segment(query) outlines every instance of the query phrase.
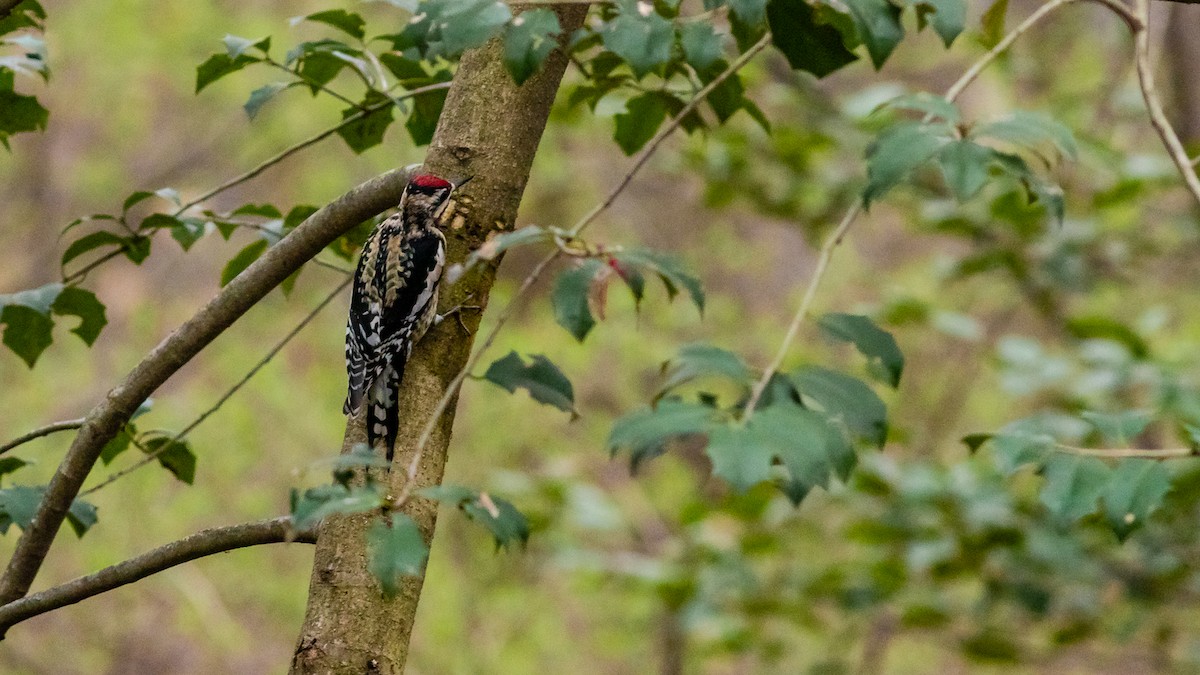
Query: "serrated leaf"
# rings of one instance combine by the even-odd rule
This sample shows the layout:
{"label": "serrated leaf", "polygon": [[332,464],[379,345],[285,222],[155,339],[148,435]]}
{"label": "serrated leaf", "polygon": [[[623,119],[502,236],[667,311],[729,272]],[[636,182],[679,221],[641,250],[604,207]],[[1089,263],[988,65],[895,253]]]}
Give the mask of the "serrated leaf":
{"label": "serrated leaf", "polygon": [[141,444],[147,454],[154,454],[159,464],[182,482],[191,485],[194,481],[197,458],[185,441],[177,441],[170,437],[164,436],[157,436]]}
{"label": "serrated leaf", "polygon": [[471,520],[487,529],[492,535],[498,548],[506,548],[514,542],[526,543],[530,534],[529,523],[525,516],[508,501],[485,492],[481,492],[457,485],[444,484],[420,490],[419,494],[427,498],[455,506],[464,511]]}
{"label": "serrated leaf", "polygon": [[759,24],[764,20],[768,3],[767,0],[727,0],[726,4],[739,20],[750,25],[755,25]]}
{"label": "serrated leaf", "polygon": [[1111,472],[1107,465],[1097,458],[1057,452],[1049,457],[1043,471],[1045,481],[1039,499],[1055,518],[1064,525],[1074,522],[1098,509],[1098,500],[1107,487]]}
{"label": "serrated leaf", "polygon": [[93,292],[77,287],[69,286],[62,289],[55,299],[51,309],[57,315],[78,317],[80,321],[79,325],[70,330],[83,340],[88,346],[92,345],[107,322],[105,305],[98,300]]}
{"label": "serrated leaf", "polygon": [[677,355],[663,365],[666,377],[656,396],[656,400],[672,390],[696,379],[711,376],[719,376],[735,383],[744,390],[748,391],[753,382],[753,375],[741,357],[734,353],[708,344],[690,344],[681,348]]}
{"label": "serrated leaf", "polygon": [[227,263],[223,269],[220,280],[220,286],[224,287],[262,255],[268,247],[268,242],[264,239],[258,239],[245,247]]}
{"label": "serrated leaf", "polygon": [[918,19],[918,24],[922,29],[926,23],[933,26],[934,30],[942,40],[947,49],[964,29],[966,21],[966,5],[964,0],[908,0],[908,4],[916,8]]}
{"label": "serrated leaf", "polygon": [[17,133],[41,131],[45,130],[50,112],[40,104],[36,97],[19,94],[12,90],[12,72],[0,67],[0,143],[8,146],[7,137]]}
{"label": "serrated leaf", "polygon": [[[787,485],[793,488],[798,485],[808,486],[804,493],[816,486],[828,487],[830,476],[835,475],[845,481],[857,463],[857,456],[844,435],[830,424],[825,416],[790,403],[781,403],[761,409],[750,420],[749,427],[754,434],[763,440],[786,467],[791,478]],[[785,490],[795,503],[800,503],[789,490]]]}
{"label": "serrated leaf", "polygon": [[367,567],[370,573],[380,584],[386,597],[394,597],[400,590],[403,577],[418,577],[423,574],[425,562],[428,556],[428,549],[415,522],[405,514],[393,514],[391,525],[381,519],[373,522],[367,533],[368,553]]}
{"label": "serrated leaf", "polygon": [[511,351],[508,355],[492,363],[484,375],[485,379],[513,393],[519,388],[525,388],[534,400],[576,415],[573,388],[570,382],[557,366],[543,355],[532,355],[530,364],[526,365],[523,359],[515,351]]}
{"label": "serrated leaf", "polygon": [[[25,486],[21,485],[0,490],[0,533],[7,533],[9,526],[14,524],[23,530],[27,529],[32,521],[44,493],[45,486]],[[72,503],[68,511],[67,518],[76,534],[81,537],[96,521],[96,508],[85,501],[76,499]]]}
{"label": "serrated leaf", "polygon": [[946,182],[960,202],[966,201],[978,193],[986,183],[988,176],[988,170],[994,156],[995,151],[967,140],[959,140],[948,143],[938,152],[937,160]]}
{"label": "serrated leaf", "polygon": [[67,513],[66,520],[79,539],[83,536],[98,520],[97,508],[93,505],[83,500],[74,499]]}
{"label": "serrated leaf", "polygon": [[771,448],[757,435],[748,431],[745,427],[726,425],[713,425],[708,433],[708,441],[705,452],[712,462],[713,473],[729,484],[738,492],[744,492],[753,486],[770,478],[773,453]]}
{"label": "serrated leaf", "polygon": [[868,183],[863,192],[864,205],[869,206],[902,180],[914,169],[929,160],[944,146],[952,140],[952,128],[943,123],[928,124],[914,123],[901,123],[888,127],[867,149]]}
{"label": "serrated leaf", "polygon": [[1072,160],[1077,157],[1077,146],[1073,134],[1066,126],[1047,116],[1023,111],[1018,111],[1005,118],[978,126],[972,132],[973,137],[990,138],[1034,151],[1040,152],[1048,147]]}
{"label": "serrated leaf", "polygon": [[260,61],[261,59],[244,54],[232,58],[226,54],[214,54],[197,68],[197,72],[195,94],[199,92],[212,83],[229,74],[240,70],[246,66]]}
{"label": "serrated leaf", "polygon": [[1170,473],[1162,462],[1144,458],[1125,458],[1120,461],[1112,475],[1103,496],[1105,514],[1110,526],[1122,542],[1134,530],[1141,526],[1150,515],[1161,507],[1164,498],[1170,489]]}
{"label": "serrated leaf", "polygon": [[723,49],[721,36],[715,31],[711,23],[705,21],[685,23],[679,26],[680,43],[686,60],[697,73],[705,71],[722,57]]}
{"label": "serrated leaf", "polygon": [[808,365],[793,371],[789,376],[797,390],[806,398],[816,403],[831,419],[840,419],[853,434],[877,447],[882,447],[886,441],[887,429],[887,414],[885,405],[868,385],[856,378],[818,366]]}
{"label": "serrated leaf", "polygon": [[622,450],[629,450],[631,457],[631,466],[634,471],[643,461],[661,455],[669,441],[682,435],[706,433],[713,424],[714,410],[706,406],[678,401],[669,400],[660,402],[655,408],[643,408],[627,414],[616,422],[605,445],[613,455]]}
{"label": "serrated leaf", "polygon": [[593,283],[596,279],[602,263],[595,259],[587,259],[577,266],[567,269],[558,276],[551,296],[556,322],[565,329],[581,343],[596,323],[589,306],[589,297]]}
{"label": "serrated leaf", "polygon": [[635,248],[612,253],[612,257],[629,270],[637,270],[657,275],[666,288],[669,298],[673,299],[682,287],[702,315],[705,307],[705,295],[699,279],[687,271],[682,261],[674,255],[645,249]]}
{"label": "serrated leaf", "polygon": [[1040,468],[1045,459],[1054,451],[1054,440],[1047,435],[1016,432],[1014,433],[998,433],[992,439],[995,460],[998,469],[1005,474],[1011,474],[1025,466],[1034,466]]}
{"label": "serrated leaf", "polygon": [[803,0],[771,0],[767,6],[767,17],[774,46],[782,52],[793,69],[802,70],[821,78],[857,60],[858,56],[848,49],[839,30],[833,26],[819,21],[815,9]]}
{"label": "serrated leaf", "polygon": [[[393,106],[387,106],[368,113],[357,119],[338,128],[337,133],[356,154],[360,154],[366,150],[382,143],[386,131],[394,120]],[[344,110],[342,114],[344,120],[348,119],[361,112],[358,108],[351,107]],[[363,105],[373,105],[378,102],[369,94]]]}
{"label": "serrated leaf", "polygon": [[249,119],[253,121],[264,105],[271,100],[274,96],[288,87],[290,83],[284,82],[271,82],[253,91],[243,107]]}
{"label": "serrated leaf", "polygon": [[835,339],[851,343],[870,362],[872,375],[894,388],[898,387],[904,366],[905,360],[893,336],[889,333],[881,329],[865,316],[836,313],[823,315],[819,321],[819,326],[826,334]]}
{"label": "serrated leaf", "polygon": [[605,24],[600,32],[606,48],[619,56],[627,63],[639,79],[670,60],[674,31],[672,23],[652,11],[644,15],[632,4],[617,17]]}
{"label": "serrated leaf", "polygon": [[873,64],[878,71],[904,36],[904,30],[900,20],[901,9],[887,0],[845,0],[857,25],[860,38],[867,49]]}
{"label": "serrated leaf", "polygon": [[350,514],[370,511],[382,507],[384,497],[376,488],[355,486],[349,488],[340,484],[332,484],[309,489],[300,494],[293,492],[292,517],[294,526],[298,529],[304,529],[319,522],[327,516],[334,514]]}
{"label": "serrated leaf", "polygon": [[207,231],[207,225],[206,221],[194,218],[186,217],[179,219],[179,224],[170,229],[172,238],[178,243],[185,252],[190,250],[191,246],[204,236]]}
{"label": "serrated leaf", "polygon": [[654,137],[657,130],[667,118],[667,107],[660,92],[646,92],[627,101],[624,112],[615,115],[614,120],[615,124],[614,139],[625,155],[633,155]]}
{"label": "serrated leaf", "polygon": [[513,18],[505,34],[503,58],[506,69],[518,85],[522,84],[538,70],[549,55],[557,46],[556,38],[562,31],[556,14],[552,10],[539,8],[524,11]]}
{"label": "serrated leaf", "polygon": [[338,29],[358,39],[362,39],[364,35],[365,20],[360,15],[340,9],[332,9],[307,15],[303,18],[308,21],[323,23]]}
{"label": "serrated leaf", "polygon": [[5,324],[3,343],[23,360],[29,368],[33,368],[39,356],[52,342],[53,321],[47,315],[23,305],[10,304],[0,309],[0,323]]}
{"label": "serrated leaf", "polygon": [[1152,419],[1152,413],[1145,411],[1124,411],[1116,413],[1106,413],[1091,411],[1084,411],[1079,416],[1102,434],[1107,441],[1120,444],[1127,445],[1136,437],[1143,432]]}

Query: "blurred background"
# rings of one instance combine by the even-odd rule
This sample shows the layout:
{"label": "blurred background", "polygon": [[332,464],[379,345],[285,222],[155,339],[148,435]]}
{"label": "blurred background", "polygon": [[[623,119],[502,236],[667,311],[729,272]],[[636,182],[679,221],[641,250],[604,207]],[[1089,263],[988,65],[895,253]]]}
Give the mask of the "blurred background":
{"label": "blurred background", "polygon": [[[770,136],[744,113],[717,131],[672,139],[594,228],[595,240],[675,251],[700,275],[709,296],[705,315],[653,288],[640,314],[624,293],[612,293],[604,322],[581,345],[555,324],[544,281],[493,351],[547,354],[573,380],[579,420],[481,381],[468,381],[460,405],[445,481],[486,489],[513,501],[533,522],[528,548],[497,553],[488,535],[447,509],[432,548],[408,673],[655,672],[737,673],[1200,672],[1197,480],[1180,480],[1157,520],[1123,544],[1098,527],[1058,528],[1040,511],[1032,475],[1004,476],[985,453],[974,458],[957,439],[1039,413],[1153,407],[1196,422],[1200,230],[1196,211],[1147,120],[1132,71],[1127,29],[1102,10],[1080,4],[1038,26],[961,97],[965,118],[987,120],[1017,109],[1045,111],[1072,128],[1080,144],[1080,159],[1054,171],[1067,196],[1066,223],[1050,227],[1044,213],[997,189],[959,207],[935,178],[898,190],[855,225],[817,297],[817,310],[866,313],[894,333],[909,362],[900,390],[884,392],[892,427],[883,453],[868,451],[851,483],[812,494],[798,509],[764,486],[739,496],[711,477],[704,453],[683,447],[631,474],[625,458],[609,459],[603,444],[614,419],[652,397],[662,363],[688,342],[711,341],[763,366],[775,351],[814,264],[816,247],[862,188],[864,150],[881,123],[870,111],[905,90],[942,92],[983,50],[973,32],[986,6],[971,1],[969,30],[947,51],[929,31],[906,40],[881,73],[862,61],[822,81],[791,72],[775,53],[746,70],[747,89],[773,124]],[[288,18],[327,8],[329,3],[46,1],[50,81],[18,84],[52,111],[46,133],[17,135],[0,159],[0,292],[11,292],[57,281],[65,224],[84,214],[115,211],[133,190],[169,187],[193,197],[338,120],[341,104],[291,89],[249,122],[240,105],[270,75],[249,69],[193,95],[195,70],[227,34],[274,37],[278,50],[324,33],[312,24],[289,26]],[[199,457],[194,487],[151,465],[91,495],[101,522],[83,538],[61,534],[34,590],[89,573],[200,529],[287,513],[289,488],[322,481],[344,431],[342,345],[347,297],[341,297],[188,440]],[[251,548],[205,559],[18,625],[0,645],[0,670],[11,673],[284,673],[303,617],[312,548],[294,544]],[[253,235],[238,231],[229,242],[209,234],[186,253],[164,235],[141,267],[120,258],[94,271],[84,284],[106,303],[109,326],[90,350],[58,326],[54,344],[31,371],[9,351],[0,351],[0,441],[56,420],[81,417],[147,352],[217,291],[221,268]],[[340,273],[309,264],[288,298],[275,291],[158,392],[139,428],[179,430],[213,402],[342,280]],[[568,226],[606,193],[631,165],[610,138],[620,100],[570,108],[562,95],[541,145],[519,223]],[[246,203],[321,204],[381,171],[422,160],[398,124],[381,145],[357,156],[334,137],[209,203],[218,211]],[[1182,136],[1200,143],[1200,74],[1194,72],[1200,8],[1159,4],[1162,93]],[[22,484],[44,484],[71,438],[61,433],[22,446]],[[809,327],[788,362],[856,366],[855,356]],[[508,298],[541,251],[517,249],[504,260],[495,300]],[[346,4],[382,33],[402,19],[387,3]],[[1137,440],[1144,448],[1178,444],[1178,428],[1161,423]],[[97,471],[90,485],[136,460],[131,452]],[[1037,4],[1011,0],[1009,26]],[[1122,327],[1103,334],[1078,328],[1086,320]],[[6,560],[19,533],[11,528],[0,544]],[[1186,459],[1171,469],[1184,477],[1197,469]],[[564,94],[580,79],[569,69]]]}

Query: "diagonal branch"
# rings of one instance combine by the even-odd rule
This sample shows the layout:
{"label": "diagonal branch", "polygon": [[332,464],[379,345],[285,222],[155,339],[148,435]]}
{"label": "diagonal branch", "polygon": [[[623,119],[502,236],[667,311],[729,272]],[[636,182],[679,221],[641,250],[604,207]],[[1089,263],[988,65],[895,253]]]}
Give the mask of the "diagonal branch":
{"label": "diagonal branch", "polygon": [[27,442],[61,431],[68,430],[77,429],[81,427],[85,420],[81,418],[79,419],[55,422],[29,432],[10,441],[0,446],[0,455]]}
{"label": "diagonal branch", "polygon": [[117,434],[142,402],[264,296],[343,233],[397,203],[411,171],[393,170],[359,185],[314,214],[229,283],[210,302],[148,354],[87,416],[84,424],[48,486],[29,529],[24,532],[0,582],[0,602],[11,602],[24,596],[40,568],[70,506],[96,462],[104,445]]}
{"label": "diagonal branch", "polygon": [[316,535],[314,528],[298,531],[292,528],[291,519],[286,516],[265,520],[204,530],[125,561],[5,605],[0,608],[0,638],[14,625],[34,617],[135,582],[178,565],[222,552],[259,545],[286,542],[315,543]]}

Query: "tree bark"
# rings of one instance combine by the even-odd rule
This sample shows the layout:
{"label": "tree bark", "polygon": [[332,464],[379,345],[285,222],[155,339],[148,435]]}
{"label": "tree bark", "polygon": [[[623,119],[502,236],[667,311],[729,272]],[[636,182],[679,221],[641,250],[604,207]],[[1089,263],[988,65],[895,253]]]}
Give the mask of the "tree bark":
{"label": "tree bark", "polygon": [[1163,55],[1168,63],[1168,88],[1173,110],[1173,122],[1183,143],[1194,151],[1200,146],[1200,73],[1195,69],[1200,62],[1200,6],[1187,6],[1177,5],[1170,8],[1164,39]]}
{"label": "tree bark", "polygon": [[[449,177],[474,176],[454,205],[454,216],[446,228],[448,264],[461,262],[493,232],[512,228],[536,150],[567,63],[565,55],[556,49],[538,74],[518,88],[503,67],[498,39],[463,56],[424,165],[428,172]],[[305,619],[292,664],[291,673],[402,673],[423,579],[409,578],[396,598],[386,599],[366,568],[365,529],[372,515],[329,517],[320,527]],[[465,336],[457,321],[446,321],[433,328],[412,352],[399,398],[401,423],[391,475],[393,495],[399,493],[414,454],[416,442],[434,407],[469,357],[480,313],[468,313],[463,317],[471,334]],[[439,484],[442,478],[457,400],[448,407],[419,461],[418,487]],[[495,277],[496,263],[481,266],[457,283],[442,289],[442,308],[468,303],[485,306]],[[427,542],[432,540],[436,519],[436,504],[417,496],[403,510],[417,522]],[[554,7],[566,36],[582,25],[588,5]],[[365,440],[361,418],[348,419],[342,452]]]}

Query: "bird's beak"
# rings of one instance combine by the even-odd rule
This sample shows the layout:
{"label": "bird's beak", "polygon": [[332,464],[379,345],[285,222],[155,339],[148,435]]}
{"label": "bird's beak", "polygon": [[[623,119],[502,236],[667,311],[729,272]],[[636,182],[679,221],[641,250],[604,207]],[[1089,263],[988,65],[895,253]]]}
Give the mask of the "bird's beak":
{"label": "bird's beak", "polygon": [[469,176],[464,178],[457,182],[453,185],[453,189],[456,190],[460,188],[471,180],[472,180],[474,176]]}

